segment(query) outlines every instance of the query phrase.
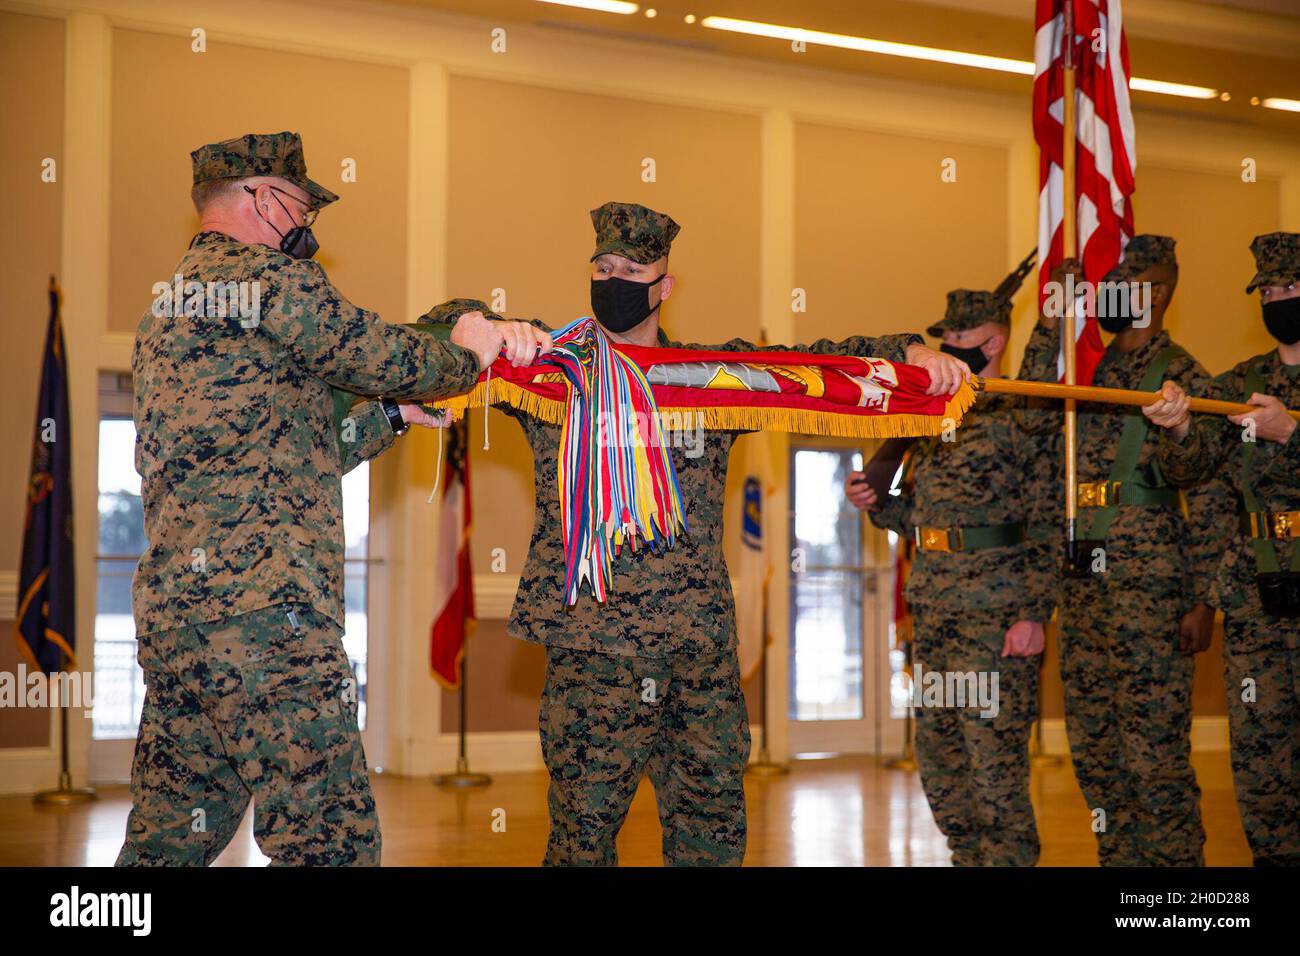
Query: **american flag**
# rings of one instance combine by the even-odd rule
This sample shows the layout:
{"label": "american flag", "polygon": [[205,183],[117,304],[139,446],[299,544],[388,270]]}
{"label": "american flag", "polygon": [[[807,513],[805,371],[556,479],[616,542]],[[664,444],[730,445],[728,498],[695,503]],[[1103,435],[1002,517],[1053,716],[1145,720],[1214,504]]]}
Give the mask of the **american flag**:
{"label": "american flag", "polygon": [[[1073,46],[1076,69],[1076,205],[1077,247],[1086,280],[1095,286],[1120,260],[1123,250],[1134,233],[1131,199],[1136,161],[1135,135],[1128,85],[1131,74],[1119,0],[1037,0],[1033,108],[1034,136],[1040,147],[1039,268],[1040,302],[1046,298],[1045,285],[1063,258],[1064,67],[1063,62],[1064,7],[1073,5]],[[1076,325],[1076,381],[1088,384],[1104,349],[1088,297],[1089,315]]]}

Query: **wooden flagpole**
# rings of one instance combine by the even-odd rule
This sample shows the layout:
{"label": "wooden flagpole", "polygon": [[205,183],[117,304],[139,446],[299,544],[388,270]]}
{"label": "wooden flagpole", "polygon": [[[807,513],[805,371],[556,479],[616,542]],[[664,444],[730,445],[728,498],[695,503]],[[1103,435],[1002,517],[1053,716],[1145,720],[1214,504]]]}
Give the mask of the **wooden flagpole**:
{"label": "wooden flagpole", "polygon": [[770,568],[762,585],[761,595],[762,626],[761,631],[762,648],[760,666],[761,683],[760,688],[762,741],[757,761],[749,764],[745,769],[746,773],[763,777],[787,775],[790,771],[787,765],[771,760],[769,747],[770,731],[767,697],[768,685],[770,633],[768,627],[768,616]]}
{"label": "wooden flagpole", "polygon": [[[1063,150],[1062,161],[1063,183],[1063,256],[1066,261],[1077,257],[1077,242],[1075,182],[1076,176],[1076,121],[1073,0],[1063,0],[1062,60],[1064,85],[1063,104]],[[1065,500],[1067,562],[1073,558],[1077,519],[1076,481],[1077,408],[1075,399],[1066,397],[1064,413],[1065,423],[1064,436]],[[1073,288],[1068,288],[1065,297],[1065,308],[1061,326],[1061,345],[1064,358],[1064,373],[1065,385],[1076,385],[1075,297]]]}
{"label": "wooden flagpole", "polygon": [[[977,376],[972,378],[972,384],[977,390],[1059,400],[1065,400],[1069,406],[1077,400],[1082,401],[1133,406],[1145,406],[1153,404],[1161,398],[1161,392],[1153,392],[1006,379],[981,378]],[[1206,414],[1235,415],[1258,411],[1260,407],[1242,403],[1190,397],[1190,411]],[[1289,416],[1300,422],[1300,410],[1287,410]]]}

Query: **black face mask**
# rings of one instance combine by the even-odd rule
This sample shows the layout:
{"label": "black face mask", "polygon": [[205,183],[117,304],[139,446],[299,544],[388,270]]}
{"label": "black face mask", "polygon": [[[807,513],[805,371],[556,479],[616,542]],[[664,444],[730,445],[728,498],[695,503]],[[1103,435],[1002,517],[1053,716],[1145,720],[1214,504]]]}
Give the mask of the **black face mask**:
{"label": "black face mask", "polygon": [[[1126,285],[1117,290],[1099,289],[1096,298],[1096,318],[1101,328],[1111,334],[1118,334],[1131,326],[1135,318],[1132,306],[1132,297],[1129,289]],[[1112,307],[1116,310],[1113,314]]]}
{"label": "black face mask", "polygon": [[1262,308],[1264,322],[1269,333],[1283,345],[1293,345],[1300,341],[1300,298],[1291,298],[1263,303]]}
{"label": "black face mask", "polygon": [[1115,335],[1120,333],[1131,327],[1133,320],[1130,316],[1102,314],[1100,311],[1097,316],[1098,323],[1103,330],[1110,334]]}
{"label": "black face mask", "polygon": [[319,243],[315,238],[310,227],[298,226],[291,229],[281,237],[280,250],[295,259],[312,259],[319,248]]}
{"label": "black face mask", "polygon": [[[297,259],[311,259],[319,249],[319,245],[312,232],[311,228],[305,225],[292,227],[287,233],[281,233],[259,210],[258,215],[281,237],[280,250],[291,257]],[[292,216],[277,195],[276,199],[292,222]],[[244,190],[255,196],[255,191],[244,185]]]}
{"label": "black face mask", "polygon": [[961,348],[945,343],[940,346],[940,351],[950,355],[959,360],[965,362],[973,374],[980,374],[988,364],[989,360],[982,351],[982,346],[991,340],[991,336],[975,347]]}
{"label": "black face mask", "polygon": [[610,331],[619,334],[625,333],[638,325],[659,308],[658,304],[652,307],[649,303],[648,289],[661,281],[666,276],[662,275],[649,282],[643,283],[615,277],[602,280],[591,279],[591,303],[594,315],[601,325]]}

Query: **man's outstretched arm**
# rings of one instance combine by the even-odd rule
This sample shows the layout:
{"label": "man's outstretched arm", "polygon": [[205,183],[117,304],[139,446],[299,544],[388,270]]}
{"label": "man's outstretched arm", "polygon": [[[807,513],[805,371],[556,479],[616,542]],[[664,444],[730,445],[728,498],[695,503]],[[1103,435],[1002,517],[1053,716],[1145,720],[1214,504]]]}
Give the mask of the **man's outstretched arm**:
{"label": "man's outstretched arm", "polygon": [[923,367],[930,374],[931,382],[926,394],[953,394],[970,373],[968,366],[962,361],[925,345],[922,336],[911,333],[877,336],[852,336],[838,341],[824,338],[807,345],[757,345],[738,337],[720,345],[686,345],[685,348],[738,352],[783,351],[879,358]]}
{"label": "man's outstretched arm", "polygon": [[257,329],[275,340],[301,368],[334,387],[365,396],[383,396],[398,400],[434,399],[459,394],[472,388],[482,369],[504,351],[514,364],[524,364],[551,348],[549,337],[519,322],[491,322],[475,311],[458,316],[446,341],[384,322],[378,315],[355,306],[338,293],[318,265],[305,260],[296,262],[261,310]]}
{"label": "man's outstretched arm", "polygon": [[529,365],[540,355],[552,351],[551,327],[539,319],[521,320],[508,319],[494,312],[480,299],[455,298],[435,306],[417,320],[417,325],[432,325],[440,331],[434,337],[443,339],[463,318],[481,315],[503,334],[503,350],[505,357],[515,365]]}

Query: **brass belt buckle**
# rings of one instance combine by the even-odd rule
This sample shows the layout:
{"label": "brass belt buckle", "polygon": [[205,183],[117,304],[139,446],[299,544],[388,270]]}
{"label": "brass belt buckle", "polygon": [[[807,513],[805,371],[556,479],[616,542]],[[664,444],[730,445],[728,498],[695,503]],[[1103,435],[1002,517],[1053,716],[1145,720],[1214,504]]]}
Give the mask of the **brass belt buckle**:
{"label": "brass belt buckle", "polygon": [[1102,481],[1104,482],[1086,482],[1078,484],[1076,495],[1077,506],[1089,508],[1098,507],[1109,507],[1115,502],[1118,496],[1119,482]]}
{"label": "brass belt buckle", "polygon": [[917,546],[923,550],[930,551],[958,551],[962,549],[961,528],[927,528],[918,526],[915,533]]}
{"label": "brass belt buckle", "polygon": [[1300,512],[1279,512],[1268,514],[1267,519],[1267,536],[1271,538],[1287,539],[1300,536]]}

